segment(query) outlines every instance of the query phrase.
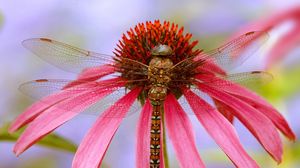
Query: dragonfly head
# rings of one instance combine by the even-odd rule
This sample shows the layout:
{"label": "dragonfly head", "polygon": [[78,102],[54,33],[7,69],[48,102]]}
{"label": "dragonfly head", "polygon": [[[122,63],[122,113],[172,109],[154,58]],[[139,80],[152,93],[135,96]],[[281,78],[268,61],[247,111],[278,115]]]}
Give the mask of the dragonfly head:
{"label": "dragonfly head", "polygon": [[152,47],[151,54],[153,56],[169,56],[173,54],[173,51],[170,46],[161,44],[158,44],[158,45],[153,48]]}

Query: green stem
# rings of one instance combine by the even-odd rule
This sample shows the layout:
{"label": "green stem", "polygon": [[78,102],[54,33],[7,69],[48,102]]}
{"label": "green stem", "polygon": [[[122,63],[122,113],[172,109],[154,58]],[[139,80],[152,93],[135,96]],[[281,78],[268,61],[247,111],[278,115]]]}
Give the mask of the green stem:
{"label": "green stem", "polygon": [[164,166],[165,168],[169,168],[169,162],[167,150],[166,135],[165,123],[164,120],[165,122],[164,117],[164,111],[162,106],[162,116],[161,114],[162,118],[162,122],[163,132],[162,131],[163,137],[163,143],[162,148],[163,148]]}

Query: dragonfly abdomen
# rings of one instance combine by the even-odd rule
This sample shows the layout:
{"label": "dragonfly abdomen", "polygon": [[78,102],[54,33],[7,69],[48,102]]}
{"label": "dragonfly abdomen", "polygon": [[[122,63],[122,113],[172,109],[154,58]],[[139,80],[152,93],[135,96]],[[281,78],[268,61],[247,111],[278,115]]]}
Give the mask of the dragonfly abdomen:
{"label": "dragonfly abdomen", "polygon": [[148,96],[151,102],[153,108],[151,121],[151,125],[150,136],[151,134],[150,143],[150,168],[159,168],[160,166],[161,143],[161,122],[162,124],[161,118],[163,114],[163,103],[165,98],[167,94],[167,87],[157,84],[151,87],[148,93]]}
{"label": "dragonfly abdomen", "polygon": [[161,128],[161,114],[162,104],[160,103],[154,103],[160,105],[153,105],[153,108],[151,122],[151,126],[150,137],[151,135],[150,144],[150,168],[159,168],[160,164],[161,142],[160,144]]}

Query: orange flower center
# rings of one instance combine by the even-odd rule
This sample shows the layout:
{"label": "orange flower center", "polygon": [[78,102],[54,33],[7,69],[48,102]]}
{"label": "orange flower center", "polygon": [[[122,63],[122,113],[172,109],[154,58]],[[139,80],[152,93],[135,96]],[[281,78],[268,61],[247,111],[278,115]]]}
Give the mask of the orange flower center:
{"label": "orange flower center", "polygon": [[159,44],[170,46],[174,53],[174,54],[171,58],[174,64],[185,59],[185,58],[192,57],[200,53],[200,50],[194,50],[194,46],[197,46],[198,41],[189,42],[192,36],[193,35],[189,33],[185,34],[183,33],[184,27],[178,28],[178,24],[167,22],[165,21],[162,25],[159,20],[153,22],[140,23],[134,27],[134,29],[131,28],[127,33],[127,35],[123,34],[122,41],[120,41],[115,50],[115,54],[117,59],[122,60],[122,58],[129,58],[140,62],[144,64],[148,65],[151,59],[151,50]]}

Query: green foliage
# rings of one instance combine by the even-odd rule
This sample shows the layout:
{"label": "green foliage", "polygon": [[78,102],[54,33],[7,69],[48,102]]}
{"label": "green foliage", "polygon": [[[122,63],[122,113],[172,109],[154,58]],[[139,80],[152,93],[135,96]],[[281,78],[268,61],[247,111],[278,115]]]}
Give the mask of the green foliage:
{"label": "green foliage", "polygon": [[[76,152],[77,146],[69,140],[62,137],[53,133],[48,135],[39,141],[38,142],[37,144],[45,147],[57,149],[69,152],[74,153]],[[21,130],[11,134],[7,131],[9,127],[10,124],[5,124],[1,127],[0,128],[0,141],[4,141],[15,142],[24,130],[25,129],[21,129]]]}
{"label": "green foliage", "polygon": [[3,25],[4,19],[2,14],[1,13],[0,11],[0,29]]}
{"label": "green foliage", "polygon": [[291,151],[291,157],[292,155],[294,159],[300,161],[298,160],[300,157],[300,142],[296,141],[298,142],[293,143],[290,148],[290,149],[294,149],[292,150]]}
{"label": "green foliage", "polygon": [[249,87],[268,99],[274,101],[281,101],[285,99],[294,95],[295,94],[300,92],[300,67],[296,66],[286,70],[279,70],[271,72],[274,76],[274,79],[270,83],[263,85],[255,87]]}
{"label": "green foliage", "polygon": [[40,167],[45,168],[50,168],[57,167],[57,164],[55,158],[52,157],[48,155],[41,155],[43,156],[39,156],[37,157],[31,158],[23,162],[21,162],[21,164],[16,168],[42,168]]}

